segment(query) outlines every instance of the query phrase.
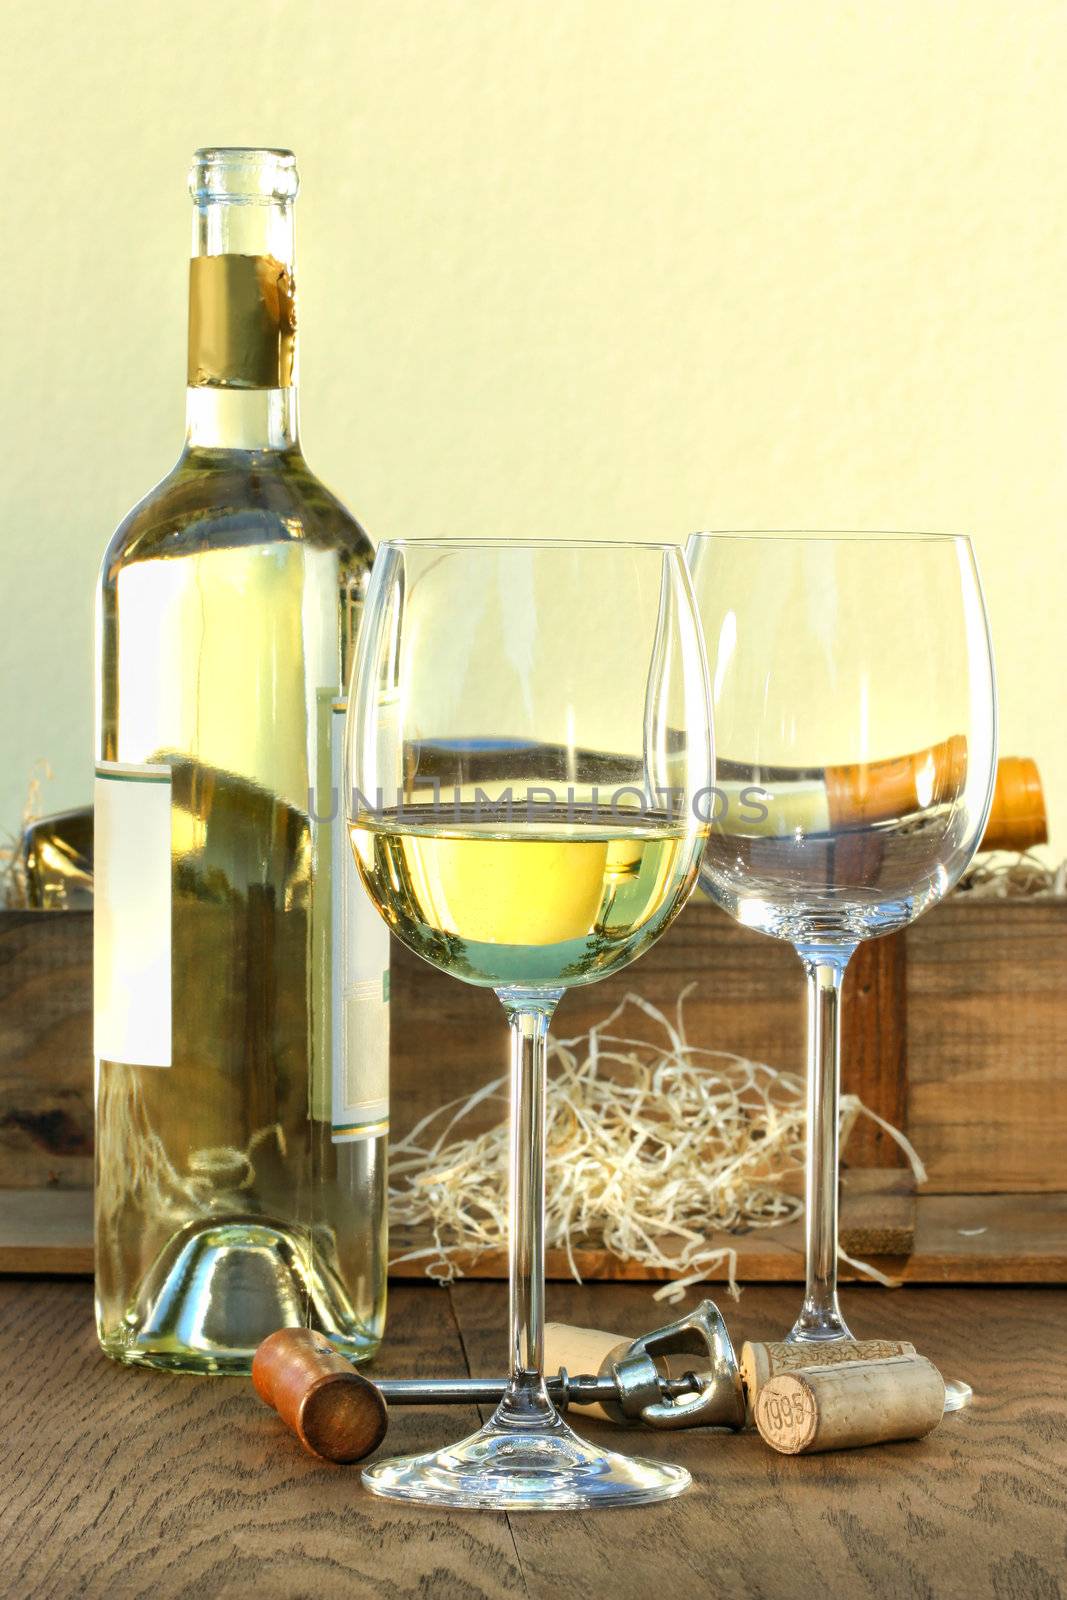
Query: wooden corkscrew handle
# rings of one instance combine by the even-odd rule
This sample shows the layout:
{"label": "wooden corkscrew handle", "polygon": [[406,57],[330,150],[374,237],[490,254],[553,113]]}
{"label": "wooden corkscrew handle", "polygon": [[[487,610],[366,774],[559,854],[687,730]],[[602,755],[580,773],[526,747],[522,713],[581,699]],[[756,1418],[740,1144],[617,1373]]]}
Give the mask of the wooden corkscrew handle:
{"label": "wooden corkscrew handle", "polygon": [[357,1462],[373,1452],[384,1438],[388,1425],[388,1408],[379,1390],[334,1350],[323,1336],[305,1328],[284,1328],[269,1336],[256,1350],[251,1374],[256,1390],[265,1403],[273,1407],[310,1454],[329,1461],[344,1463]]}

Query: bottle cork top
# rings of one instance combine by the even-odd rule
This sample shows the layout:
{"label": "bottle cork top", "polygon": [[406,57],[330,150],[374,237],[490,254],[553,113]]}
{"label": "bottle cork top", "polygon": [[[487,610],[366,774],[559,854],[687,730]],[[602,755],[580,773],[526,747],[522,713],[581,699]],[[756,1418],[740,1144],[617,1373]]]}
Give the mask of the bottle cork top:
{"label": "bottle cork top", "polygon": [[998,763],[996,783],[989,817],[980,847],[983,851],[1000,850],[1022,851],[1048,842],[1047,815],[1043,790],[1036,762],[1029,757],[1002,757]]}

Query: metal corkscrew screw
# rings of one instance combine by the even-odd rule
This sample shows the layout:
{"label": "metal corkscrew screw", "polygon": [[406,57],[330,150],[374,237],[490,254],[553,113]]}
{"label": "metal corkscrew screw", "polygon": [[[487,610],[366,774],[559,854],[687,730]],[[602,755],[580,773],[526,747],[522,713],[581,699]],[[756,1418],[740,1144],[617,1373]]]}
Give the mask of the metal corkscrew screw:
{"label": "metal corkscrew screw", "polygon": [[[652,1400],[645,1397],[654,1393],[656,1405],[673,1405],[676,1400],[701,1394],[701,1380],[695,1372],[676,1379],[666,1379],[660,1376],[651,1362],[636,1361],[623,1364],[634,1369],[619,1378],[589,1374],[571,1375],[564,1367],[558,1374],[545,1377],[545,1386],[552,1401],[561,1410],[572,1404],[610,1403],[622,1406],[628,1419],[639,1420]],[[387,1403],[395,1405],[494,1404],[502,1399],[508,1387],[506,1380],[494,1378],[462,1378],[458,1379],[379,1379],[373,1384]]]}

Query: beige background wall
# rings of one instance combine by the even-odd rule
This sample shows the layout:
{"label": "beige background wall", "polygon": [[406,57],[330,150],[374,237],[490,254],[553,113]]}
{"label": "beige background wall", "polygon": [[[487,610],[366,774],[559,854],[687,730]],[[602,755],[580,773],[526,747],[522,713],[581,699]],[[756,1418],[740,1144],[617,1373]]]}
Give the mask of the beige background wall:
{"label": "beige background wall", "polygon": [[1067,852],[1065,607],[1067,589],[1067,4],[1038,0],[232,0],[103,0],[95,6],[4,0],[4,465],[0,483],[5,601],[0,640],[0,830],[16,824],[33,759],[50,758],[49,810],[89,796],[90,598],[97,562],[116,520],[172,462],[182,427],[188,156],[201,143],[273,143],[295,147],[305,185],[298,212],[305,440],[311,462],[378,536],[454,531],[682,538],[693,526],[878,526],[972,531],[986,580],[1001,674],[1003,750],[1038,756],[1050,795],[1058,854]]}

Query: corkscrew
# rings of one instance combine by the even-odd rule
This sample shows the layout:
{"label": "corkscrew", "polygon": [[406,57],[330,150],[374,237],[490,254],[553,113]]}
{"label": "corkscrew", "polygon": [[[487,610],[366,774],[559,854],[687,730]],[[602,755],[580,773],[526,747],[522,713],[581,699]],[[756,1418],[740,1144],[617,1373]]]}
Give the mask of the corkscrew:
{"label": "corkscrew", "polygon": [[[616,1335],[555,1325],[555,1343],[569,1333],[587,1349],[608,1343],[598,1372],[573,1375],[564,1366],[545,1382],[556,1407],[595,1406],[613,1420],[662,1429],[714,1426],[739,1429],[745,1421],[744,1395],[737,1360],[721,1315],[712,1301],[706,1300],[687,1316],[628,1343]],[[372,1382],[335,1351],[323,1336],[308,1329],[288,1328],[271,1335],[256,1351],[252,1375],[258,1394],[276,1410],[310,1453],[335,1462],[360,1461],[378,1447],[388,1429],[389,1405],[494,1404],[504,1397],[508,1381],[496,1378],[380,1379]],[[685,1369],[672,1373],[671,1362]]]}

